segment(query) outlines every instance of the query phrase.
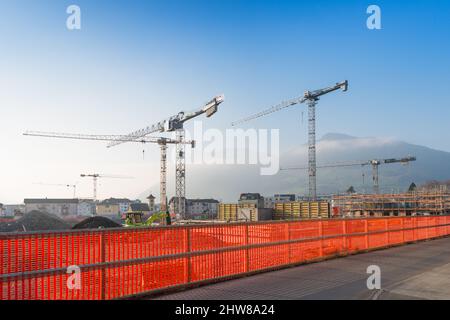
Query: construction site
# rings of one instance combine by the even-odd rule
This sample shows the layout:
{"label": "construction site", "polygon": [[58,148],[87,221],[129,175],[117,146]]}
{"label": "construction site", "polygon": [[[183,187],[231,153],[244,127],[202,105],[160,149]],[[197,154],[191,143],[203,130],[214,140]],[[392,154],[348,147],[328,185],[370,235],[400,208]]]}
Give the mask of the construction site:
{"label": "construction site", "polygon": [[[131,204],[121,217],[123,226],[104,218],[91,218],[72,227],[42,213],[34,212],[17,221],[8,221],[0,236],[0,272],[1,276],[0,299],[109,299],[161,294],[172,288],[185,288],[214,281],[310,262],[427,239],[450,235],[450,192],[444,187],[432,190],[413,189],[406,193],[392,194],[380,194],[378,166],[388,164],[406,164],[417,159],[413,156],[321,165],[316,165],[315,109],[320,97],[335,91],[348,91],[348,81],[343,81],[333,86],[313,91],[233,123],[234,126],[298,104],[306,103],[308,107],[308,167],[280,168],[284,170],[308,170],[309,183],[307,195],[279,195],[270,200],[257,193],[242,193],[238,203],[221,203],[207,200],[210,205],[216,205],[216,216],[202,220],[189,218],[186,212],[199,209],[187,209],[185,146],[195,147],[195,141],[185,141],[184,123],[203,114],[209,117],[218,112],[218,106],[225,100],[223,95],[215,97],[198,110],[189,113],[183,112],[127,135],[96,135],[27,131],[24,135],[51,138],[108,141],[110,147],[129,142],[158,144],[160,148],[160,200],[158,213],[152,209],[149,219]],[[351,190],[345,194],[317,196],[316,172],[322,168],[332,168],[367,165],[372,167],[373,192],[369,194],[359,194]],[[170,143],[176,147],[175,175],[175,191],[169,206],[167,186],[167,147]],[[67,280],[66,266],[80,265],[84,285],[81,290],[72,290],[64,285]],[[80,175],[93,180],[92,204],[97,204],[97,216],[100,212],[97,191],[98,178],[125,179],[129,177],[93,173]],[[57,230],[36,231],[44,221],[51,221]],[[28,199],[25,203],[35,210],[43,207],[30,205],[50,200]],[[150,134],[176,132],[176,138],[155,137]],[[149,195],[149,207],[154,208],[154,197]],[[66,184],[74,190],[75,198],[76,185]],[[102,209],[107,211],[112,202]]]}

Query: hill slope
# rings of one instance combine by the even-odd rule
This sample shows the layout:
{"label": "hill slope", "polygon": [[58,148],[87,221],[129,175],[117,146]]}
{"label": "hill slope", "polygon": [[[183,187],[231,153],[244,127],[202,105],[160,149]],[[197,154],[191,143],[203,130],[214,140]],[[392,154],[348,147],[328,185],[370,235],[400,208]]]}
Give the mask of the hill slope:
{"label": "hill slope", "polygon": [[[359,138],[337,133],[329,133],[317,142],[317,165],[339,162],[348,162],[409,156],[416,156],[418,160],[407,165],[395,164],[380,165],[379,170],[380,188],[382,192],[405,191],[411,182],[418,184],[431,180],[445,180],[450,178],[450,153],[387,138]],[[216,165],[187,165],[187,198],[199,198],[212,197],[225,201],[236,201],[241,192],[259,192],[265,195],[272,195],[276,193],[294,193],[303,194],[307,193],[308,183],[307,170],[299,170],[281,171],[273,176],[260,176],[259,167],[255,165],[250,166],[228,165],[224,166]],[[372,175],[370,166],[356,166],[340,168],[326,168],[318,169],[317,176],[317,186],[319,194],[343,192],[352,184],[358,192],[370,191],[372,186]],[[300,167],[307,166],[307,145],[297,147],[281,154],[281,167]],[[169,185],[169,194],[173,194],[173,185]],[[159,190],[156,184],[151,190]],[[174,179],[172,174],[169,181]]]}

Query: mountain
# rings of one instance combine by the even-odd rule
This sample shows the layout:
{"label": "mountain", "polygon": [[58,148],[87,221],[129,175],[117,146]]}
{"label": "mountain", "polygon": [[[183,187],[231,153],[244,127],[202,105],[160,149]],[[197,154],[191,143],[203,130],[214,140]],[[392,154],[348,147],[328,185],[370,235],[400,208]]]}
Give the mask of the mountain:
{"label": "mountain", "polygon": [[[355,137],[339,133],[328,133],[317,141],[317,165],[347,162],[367,161],[373,159],[395,158],[409,156],[415,156],[417,160],[406,165],[398,164],[383,164],[379,166],[379,183],[381,192],[406,191],[412,181],[418,185],[431,180],[445,180],[450,179],[450,153],[389,138],[383,138],[369,137],[365,138]],[[187,198],[199,198],[212,197],[220,200],[235,202],[242,192],[258,192],[264,195],[272,195],[276,193],[287,193],[306,194],[308,189],[308,175],[307,170],[283,170],[272,176],[261,176],[259,165],[187,165]],[[372,166],[353,166],[337,168],[319,168],[317,172],[317,189],[319,194],[345,192],[351,184],[357,192],[371,191],[372,185]],[[303,145],[284,152],[280,155],[280,167],[307,167],[307,145]],[[173,195],[174,185],[168,184],[169,195]],[[167,178],[171,183],[174,179],[173,174]],[[150,189],[158,191],[158,184]],[[147,189],[142,195],[149,193]]]}
{"label": "mountain", "polygon": [[327,133],[320,139],[319,140],[319,141],[334,140],[341,140],[356,139],[356,137],[345,134],[339,133]]}

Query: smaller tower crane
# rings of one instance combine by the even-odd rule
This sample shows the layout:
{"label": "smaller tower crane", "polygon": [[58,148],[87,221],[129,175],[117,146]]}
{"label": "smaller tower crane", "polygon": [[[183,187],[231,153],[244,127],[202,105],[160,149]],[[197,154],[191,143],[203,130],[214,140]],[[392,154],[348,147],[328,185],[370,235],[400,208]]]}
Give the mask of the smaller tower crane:
{"label": "smaller tower crane", "polygon": [[[379,166],[382,164],[391,164],[395,163],[408,164],[409,162],[416,161],[416,157],[412,156],[409,156],[401,158],[379,159],[374,159],[366,161],[356,162],[324,164],[316,167],[319,168],[331,168],[344,167],[357,166],[361,166],[372,165],[372,171],[373,191],[375,194],[379,194]],[[304,170],[309,168],[307,167],[292,167],[288,168],[282,168],[279,170]]]}
{"label": "smaller tower crane", "polygon": [[107,178],[126,179],[132,179],[132,177],[119,176],[109,175],[104,175],[95,173],[93,174],[80,174],[80,177],[84,178],[88,178],[87,177],[93,178],[93,199],[95,203],[97,200],[97,190],[98,178]]}
{"label": "smaller tower crane", "polygon": [[73,189],[73,197],[75,200],[76,196],[76,190],[77,184],[57,184],[41,183],[34,183],[37,184],[47,186],[55,186],[71,188]]}

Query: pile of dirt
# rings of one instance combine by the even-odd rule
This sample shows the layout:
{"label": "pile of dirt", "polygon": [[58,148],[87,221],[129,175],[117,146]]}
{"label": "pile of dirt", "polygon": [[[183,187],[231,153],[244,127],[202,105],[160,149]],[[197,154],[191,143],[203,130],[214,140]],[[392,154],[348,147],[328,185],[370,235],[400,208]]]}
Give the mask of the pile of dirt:
{"label": "pile of dirt", "polygon": [[5,223],[0,223],[0,232],[19,232],[38,231],[61,230],[66,230],[71,228],[70,224],[67,223],[58,217],[54,215],[48,213],[37,211],[31,211],[23,216],[23,217],[13,222]]}
{"label": "pile of dirt", "polygon": [[103,217],[97,216],[95,217],[91,217],[86,219],[75,225],[72,229],[88,229],[111,228],[115,228],[122,227],[121,225],[117,223],[110,219]]}

